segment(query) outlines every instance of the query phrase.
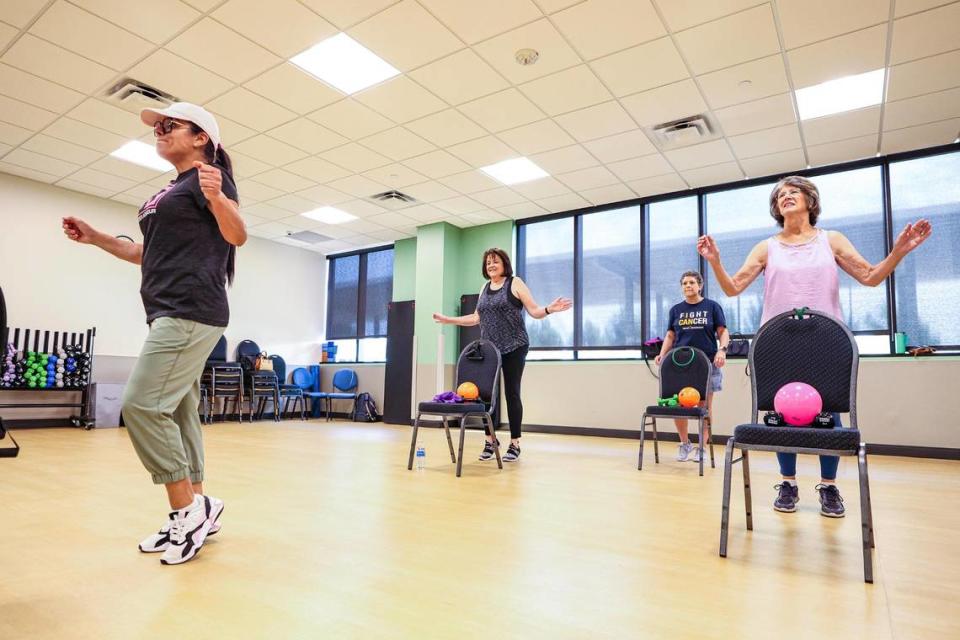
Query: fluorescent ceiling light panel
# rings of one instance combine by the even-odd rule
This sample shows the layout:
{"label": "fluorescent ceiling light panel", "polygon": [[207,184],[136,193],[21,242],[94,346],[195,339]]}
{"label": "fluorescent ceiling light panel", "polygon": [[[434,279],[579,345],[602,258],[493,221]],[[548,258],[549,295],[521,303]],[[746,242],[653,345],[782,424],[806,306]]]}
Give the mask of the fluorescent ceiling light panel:
{"label": "fluorescent ceiling light panel", "polygon": [[131,140],[110,154],[112,156],[120,159],[129,162],[158,171],[165,172],[173,170],[174,166],[170,163],[162,158],[158,155],[154,146],[145,143],[137,140]]}
{"label": "fluorescent ceiling light panel", "polygon": [[398,75],[400,71],[344,33],[339,33],[294,56],[290,61],[314,76],[347,94],[352,94],[366,88]]}
{"label": "fluorescent ceiling light panel", "polygon": [[799,111],[800,119],[805,120],[875,105],[882,102],[885,70],[880,69],[869,72],[840,78],[801,89],[795,91]]}
{"label": "fluorescent ceiling light panel", "polygon": [[514,158],[516,159],[507,160],[480,168],[480,170],[504,184],[509,185],[539,179],[550,175],[526,157]]}
{"label": "fluorescent ceiling light panel", "polygon": [[339,224],[358,219],[354,215],[333,207],[325,206],[301,214],[302,216],[328,224]]}

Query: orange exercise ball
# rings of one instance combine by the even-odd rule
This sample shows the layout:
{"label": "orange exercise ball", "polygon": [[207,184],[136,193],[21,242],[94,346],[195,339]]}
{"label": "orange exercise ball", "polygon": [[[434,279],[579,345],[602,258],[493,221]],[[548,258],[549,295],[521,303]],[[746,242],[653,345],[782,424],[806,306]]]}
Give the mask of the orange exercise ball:
{"label": "orange exercise ball", "polygon": [[466,400],[476,400],[479,396],[479,390],[476,384],[472,382],[464,382],[459,385],[456,391],[456,393]]}
{"label": "orange exercise ball", "polygon": [[700,394],[697,389],[690,387],[685,387],[679,392],[678,397],[679,403],[682,407],[691,408],[697,406],[701,399]]}

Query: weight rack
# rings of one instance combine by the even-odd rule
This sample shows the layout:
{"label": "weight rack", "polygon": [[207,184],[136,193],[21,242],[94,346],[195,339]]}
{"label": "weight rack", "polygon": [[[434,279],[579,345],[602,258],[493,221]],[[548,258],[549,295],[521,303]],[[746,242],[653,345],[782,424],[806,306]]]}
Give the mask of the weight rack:
{"label": "weight rack", "polygon": [[0,408],[80,408],[80,415],[70,417],[73,425],[88,428],[93,424],[93,418],[89,413],[94,364],[93,349],[96,332],[96,327],[78,332],[39,330],[41,329],[0,327],[0,350],[5,351],[8,342],[12,343],[17,350],[25,352],[30,351],[49,353],[58,351],[61,347],[76,346],[89,355],[90,369],[85,385],[81,388],[60,388],[54,387],[38,389],[21,388],[0,388],[0,392],[33,393],[58,393],[69,392],[82,394],[79,404],[66,402],[50,403],[22,402],[18,403],[0,403]]}

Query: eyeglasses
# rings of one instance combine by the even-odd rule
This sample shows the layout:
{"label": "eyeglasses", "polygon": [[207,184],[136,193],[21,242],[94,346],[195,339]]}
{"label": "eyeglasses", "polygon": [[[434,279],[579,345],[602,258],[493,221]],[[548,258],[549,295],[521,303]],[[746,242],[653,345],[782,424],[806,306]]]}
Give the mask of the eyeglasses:
{"label": "eyeglasses", "polygon": [[166,118],[155,123],[153,128],[155,137],[171,133],[174,129],[189,126],[189,123],[181,122],[170,118]]}

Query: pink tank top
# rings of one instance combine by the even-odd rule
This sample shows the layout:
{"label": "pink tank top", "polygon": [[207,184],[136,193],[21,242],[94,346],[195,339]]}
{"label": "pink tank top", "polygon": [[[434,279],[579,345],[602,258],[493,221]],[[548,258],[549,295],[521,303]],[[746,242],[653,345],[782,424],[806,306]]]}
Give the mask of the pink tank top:
{"label": "pink tank top", "polygon": [[839,280],[838,267],[826,231],[820,230],[812,240],[800,245],[788,245],[775,238],[767,239],[768,256],[764,274],[764,298],[761,325],[781,313],[803,307],[823,312],[843,323],[839,300]]}

